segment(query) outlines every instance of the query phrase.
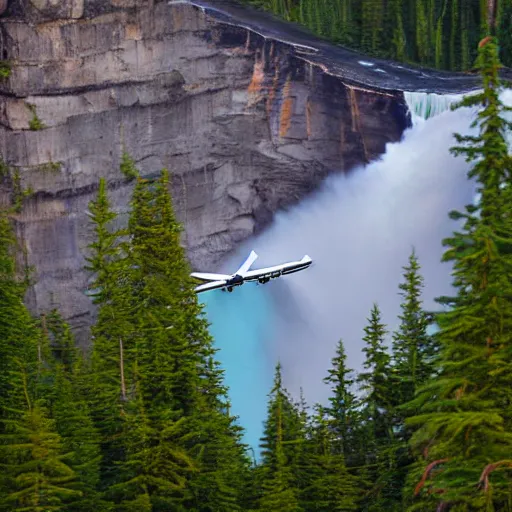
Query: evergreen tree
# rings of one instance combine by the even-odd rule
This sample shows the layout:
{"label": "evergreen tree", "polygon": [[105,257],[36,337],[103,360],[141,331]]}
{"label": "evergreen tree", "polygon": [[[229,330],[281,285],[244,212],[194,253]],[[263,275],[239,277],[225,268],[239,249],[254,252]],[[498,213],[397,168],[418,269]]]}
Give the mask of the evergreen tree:
{"label": "evergreen tree", "polygon": [[398,330],[393,336],[393,373],[394,381],[393,390],[396,397],[395,405],[405,404],[414,398],[417,389],[422,385],[432,376],[434,369],[434,359],[436,352],[434,337],[428,335],[427,330],[430,323],[430,315],[423,310],[421,297],[423,286],[423,278],[420,273],[420,267],[414,249],[409,258],[408,265],[404,267],[404,282],[399,284],[400,294],[403,300],[401,304],[400,324]]}
{"label": "evergreen tree", "polygon": [[497,34],[500,45],[500,58],[504,65],[512,68],[512,1],[502,1],[504,0],[498,2],[497,30]]}
{"label": "evergreen tree", "polygon": [[190,277],[190,270],[181,243],[181,227],[175,217],[168,188],[169,176],[166,170],[156,182],[139,179],[134,192],[129,228],[132,239],[130,257],[133,270],[133,284],[136,292],[138,331],[142,339],[139,344],[143,349],[137,352],[141,378],[140,388],[150,421],[172,421],[180,417],[185,417],[181,441],[176,440],[192,457],[199,471],[191,473],[186,504],[199,510],[237,510],[241,468],[245,464],[239,430],[234,425],[234,418],[228,416],[226,391],[222,384],[222,374],[214,357],[215,351],[206,320],[194,290],[195,284]]}
{"label": "evergreen tree", "polygon": [[[298,465],[297,456],[301,449],[300,445],[304,439],[304,425],[303,420],[297,406],[293,401],[284,387],[282,382],[281,366],[279,362],[276,366],[273,387],[269,395],[267,418],[265,422],[263,436],[260,441],[263,466],[273,467],[276,463],[276,448],[278,439],[277,430],[277,423],[278,417],[281,422],[281,431],[279,439],[281,440],[284,459],[287,463],[288,467],[293,468],[293,472],[297,478],[300,469],[296,466]],[[296,478],[294,485],[298,483]]]}
{"label": "evergreen tree", "polygon": [[474,164],[468,175],[476,180],[481,197],[478,205],[468,205],[464,213],[452,212],[450,217],[464,220],[463,228],[443,243],[449,247],[442,259],[453,262],[453,284],[457,292],[456,297],[440,297],[439,302],[447,306],[447,310],[437,315],[441,351],[437,377],[424,388],[412,405],[422,412],[407,421],[416,430],[410,443],[420,458],[410,475],[410,481],[419,497],[415,510],[433,501],[457,511],[482,510],[510,510],[512,497],[506,465],[492,475],[490,488],[485,493],[477,486],[481,475],[487,466],[509,459],[512,452],[512,436],[510,426],[512,339],[512,291],[510,286],[512,243],[512,222],[510,213],[512,164],[505,137],[506,130],[510,128],[503,116],[505,109],[499,100],[498,49],[494,38],[487,38],[480,43],[478,65],[482,74],[484,89],[482,93],[463,100],[462,105],[482,105],[475,124],[481,129],[479,135],[468,137],[455,135],[460,145],[452,150],[457,154],[464,154]]}
{"label": "evergreen tree", "polygon": [[193,284],[180,240],[181,229],[174,216],[170,196],[167,190],[168,174],[164,171],[160,180],[155,183],[139,178],[134,191],[129,226],[131,240],[130,257],[132,272],[132,284],[135,296],[138,331],[145,339],[144,353],[139,351],[138,362],[141,375],[151,375],[151,379],[141,379],[140,386],[145,400],[150,401],[152,410],[158,415],[158,410],[172,408],[188,417],[197,408],[199,399],[200,379],[198,368],[202,364],[205,347],[211,343],[206,322],[201,315],[201,309],[193,292]]}
{"label": "evergreen tree", "polygon": [[87,385],[89,378],[87,365],[79,354],[70,328],[57,311],[52,311],[48,316],[44,315],[42,323],[44,334],[48,337],[52,354],[45,362],[51,373],[48,405],[53,419],[55,420],[57,432],[61,438],[63,451],[69,454],[64,460],[76,474],[76,480],[69,486],[80,491],[80,495],[72,495],[70,500],[66,500],[66,512],[85,512],[92,510],[99,512],[109,509],[110,505],[102,500],[97,490],[100,482],[100,464],[101,460],[100,437],[93,424],[87,393]]}
{"label": "evergreen tree", "polygon": [[[8,488],[6,495],[0,497],[0,509],[23,512],[65,511],[64,502],[72,497],[81,495],[80,491],[71,489],[69,484],[73,481],[76,476],[72,470],[63,460],[67,455],[63,453],[61,440],[56,430],[54,421],[48,418],[47,411],[37,403],[33,407],[28,401],[26,410],[21,420],[9,420],[10,432],[2,435],[2,458],[13,462],[2,464],[2,473],[7,476]],[[21,371],[26,380],[27,376],[22,368]]]}
{"label": "evergreen tree", "polygon": [[[97,275],[97,295],[101,304],[95,346],[99,355],[96,364],[113,376],[105,390],[114,405],[119,404],[118,422],[117,431],[119,454],[110,461],[116,477],[109,482],[109,494],[121,510],[146,509],[154,512],[168,510],[226,511],[239,509],[238,501],[245,464],[239,430],[229,415],[226,395],[208,327],[195,293],[190,271],[181,243],[181,228],[175,217],[168,188],[168,173],[164,170],[160,178],[154,181],[138,178],[133,192],[127,242],[121,244],[105,225],[112,219],[106,199],[100,196],[94,208],[98,237],[95,254],[91,260]],[[105,409],[96,415],[101,423],[110,411]],[[112,447],[104,444],[104,448],[112,454]],[[109,326],[108,317],[115,321]]]}
{"label": "evergreen tree", "polygon": [[259,511],[264,512],[273,512],[277,510],[288,512],[299,512],[303,509],[299,506],[298,495],[298,490],[294,484],[294,479],[287,457],[285,447],[286,442],[289,455],[297,443],[297,438],[287,439],[288,435],[293,435],[294,431],[293,422],[297,420],[297,412],[293,404],[288,397],[286,391],[282,385],[281,366],[278,362],[275,372],[274,384],[269,397],[268,413],[262,440],[263,456],[262,494],[259,504]]}
{"label": "evergreen tree", "polygon": [[358,438],[357,434],[358,420],[357,401],[355,396],[351,391],[354,381],[351,377],[352,370],[348,369],[346,365],[346,357],[343,343],[341,339],[338,343],[335,356],[332,360],[332,367],[328,371],[328,375],[323,381],[330,385],[331,395],[329,399],[330,405],[326,408],[326,412],[329,418],[329,427],[332,431],[333,437],[332,441],[334,453],[340,455],[344,455],[345,459],[349,465],[355,462],[355,457],[362,451],[357,447]]}
{"label": "evergreen tree", "polygon": [[197,436],[192,451],[201,470],[193,476],[190,483],[192,499],[187,503],[188,507],[200,511],[236,511],[241,510],[240,499],[246,484],[245,480],[248,476],[249,462],[245,455],[245,447],[241,442],[242,429],[236,425],[236,419],[230,415],[230,407],[226,388],[222,385],[223,371],[218,368],[218,364],[214,359],[212,354],[209,358],[207,371],[203,376],[202,396],[203,404],[194,415],[197,433],[202,433]]}
{"label": "evergreen tree", "polygon": [[3,420],[20,416],[19,404],[24,402],[25,398],[19,372],[19,361],[35,363],[35,358],[38,333],[28,311],[22,302],[27,282],[16,279],[16,270],[14,252],[16,241],[9,220],[5,212],[0,212],[0,434],[4,428]]}
{"label": "evergreen tree", "polygon": [[364,329],[365,335],[362,340],[366,343],[363,350],[366,357],[363,366],[365,371],[360,373],[357,380],[360,385],[360,389],[364,392],[364,398],[362,399],[363,417],[368,433],[367,457],[369,462],[376,460],[377,445],[381,440],[389,439],[390,414],[390,357],[386,350],[384,338],[387,332],[386,327],[381,321],[381,315],[378,306],[374,303],[367,325]]}
{"label": "evergreen tree", "polygon": [[317,34],[336,43],[340,43],[376,56],[383,56],[401,61],[456,70],[468,70],[476,55],[476,42],[488,32],[489,9],[496,10],[496,29],[502,45],[501,53],[504,64],[510,66],[512,62],[510,43],[512,39],[512,0],[501,0],[495,3],[484,0],[362,0],[358,2],[351,0],[243,0],[249,3],[262,7],[287,20],[301,23]]}
{"label": "evergreen tree", "polygon": [[399,284],[400,294],[403,300],[401,304],[400,324],[398,329],[393,336],[392,376],[392,400],[394,412],[393,424],[394,436],[394,444],[392,448],[396,465],[393,476],[394,490],[394,500],[397,504],[402,502],[402,491],[405,483],[408,467],[413,461],[407,444],[410,437],[410,432],[406,431],[404,421],[406,416],[419,412],[409,409],[409,403],[414,397],[418,388],[425,384],[434,372],[434,360],[437,350],[434,336],[428,335],[427,331],[430,321],[430,315],[423,310],[421,296],[423,288],[423,282],[417,257],[413,248],[407,266],[403,267],[404,273],[403,282]]}
{"label": "evergreen tree", "polygon": [[177,442],[186,430],[186,419],[182,417],[174,421],[153,421],[146,409],[137,379],[140,375],[136,372],[135,388],[136,398],[127,405],[125,427],[123,438],[125,450],[125,460],[119,467],[120,474],[119,483],[112,485],[109,489],[109,495],[118,503],[117,510],[124,512],[145,512],[175,510],[187,510],[183,507],[184,495],[187,484],[187,473],[195,469],[192,461],[184,449]]}
{"label": "evergreen tree", "polygon": [[386,327],[381,321],[381,315],[378,306],[374,303],[367,325],[364,329],[365,335],[363,339],[365,343],[363,350],[365,354],[364,372],[360,373],[357,380],[363,393],[361,414],[363,439],[363,450],[368,468],[361,476],[373,483],[370,491],[363,505],[363,510],[376,511],[383,509],[389,509],[393,500],[392,496],[394,484],[392,477],[396,464],[393,447],[391,385],[390,374],[390,357],[384,344],[384,338],[387,333]]}
{"label": "evergreen tree", "polygon": [[92,327],[93,345],[91,361],[92,414],[95,426],[101,435],[103,455],[101,477],[101,486],[104,490],[112,483],[117,481],[117,463],[124,459],[124,451],[122,437],[124,418],[124,406],[128,399],[129,382],[126,368],[131,364],[129,354],[133,344],[132,338],[134,334],[133,316],[134,312],[131,302],[132,290],[126,244],[121,241],[126,231],[113,229],[117,216],[111,209],[107,194],[106,180],[100,179],[97,198],[89,204],[90,215],[96,237],[93,243],[89,246],[91,253],[87,260],[89,265],[85,268],[94,274],[91,289],[92,300],[98,307],[97,323]]}
{"label": "evergreen tree", "polygon": [[0,464],[5,464],[9,471],[0,468],[0,510],[10,511],[11,504],[5,501],[7,494],[12,494],[14,487],[12,475],[16,470],[18,455],[12,448],[12,440],[10,436],[17,434],[22,427],[23,422],[27,420],[27,410],[25,404],[34,391],[35,381],[32,377],[38,369],[37,350],[40,339],[40,335],[31,316],[22,301],[26,289],[27,281],[17,280],[14,253],[16,242],[6,211],[0,211],[0,451]]}
{"label": "evergreen tree", "polygon": [[310,482],[302,494],[301,500],[305,511],[326,511],[341,512],[357,510],[357,501],[359,492],[357,479],[350,474],[345,466],[344,455],[340,453],[335,431],[331,429],[330,421],[323,407],[317,405],[315,418],[313,418],[312,433],[308,443],[309,447],[308,451],[309,461],[308,469]]}

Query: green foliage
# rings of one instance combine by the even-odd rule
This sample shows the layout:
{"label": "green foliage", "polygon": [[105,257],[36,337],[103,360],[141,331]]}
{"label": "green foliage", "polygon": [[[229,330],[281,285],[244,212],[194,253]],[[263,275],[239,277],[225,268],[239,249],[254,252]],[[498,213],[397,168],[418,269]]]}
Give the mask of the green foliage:
{"label": "green foliage", "polygon": [[9,167],[4,160],[0,158],[0,180],[2,180],[10,175],[10,169]]}
{"label": "green foliage", "polygon": [[109,492],[120,505],[119,510],[134,510],[138,506],[144,506],[143,510],[163,511],[175,508],[183,501],[183,495],[187,482],[187,473],[195,469],[192,461],[179,442],[187,431],[186,419],[182,418],[177,421],[153,422],[147,413],[141,399],[137,398],[128,404],[126,412],[127,416],[123,438],[126,454],[125,462],[121,465],[121,475],[120,482],[110,487]]}
{"label": "green foliage", "polygon": [[311,427],[311,435],[308,441],[308,484],[302,493],[302,500],[305,510],[312,511],[322,511],[345,512],[358,510],[357,502],[360,494],[360,482],[349,473],[345,465],[344,454],[340,453],[338,443],[338,433],[331,428],[331,422],[323,407],[317,406]]}
{"label": "green foliage", "polygon": [[278,363],[276,367],[273,387],[269,395],[267,418],[265,422],[263,436],[260,441],[260,446],[262,450],[262,456],[263,464],[269,467],[273,467],[276,463],[276,448],[278,440],[277,431],[278,426],[276,421],[280,421],[280,439],[282,443],[283,454],[286,460],[293,461],[298,446],[302,440],[303,421],[297,407],[282,384],[281,365]]}
{"label": "green foliage", "polygon": [[271,391],[267,417],[262,442],[263,468],[262,493],[259,503],[259,511],[264,512],[272,512],[278,510],[290,512],[298,512],[303,509],[299,506],[298,491],[290,462],[293,451],[301,439],[296,437],[296,427],[300,420],[296,409],[289,399],[286,390],[282,387],[281,366],[278,362],[275,373],[274,385]]}
{"label": "green foliage", "polygon": [[18,169],[14,169],[12,176],[12,181],[11,202],[13,206],[13,210],[17,213],[21,213],[23,206],[23,202],[25,198],[29,197],[33,194],[33,190],[30,188],[24,189],[21,184],[21,178]]}
{"label": "green foliage", "polygon": [[329,418],[329,427],[333,434],[332,449],[336,455],[343,455],[349,465],[355,465],[360,451],[357,445],[358,440],[357,429],[359,417],[356,398],[351,389],[355,381],[351,377],[352,370],[348,369],[346,365],[346,356],[342,340],[340,340],[337,346],[335,357],[332,360],[332,368],[328,370],[328,375],[323,381],[330,385],[331,395],[329,399],[330,405],[324,410]]}
{"label": "green foliage", "polygon": [[374,511],[390,509],[394,500],[395,485],[393,475],[393,471],[396,465],[392,427],[393,412],[392,407],[392,387],[390,358],[385,345],[386,327],[381,321],[381,314],[377,304],[373,304],[368,323],[364,329],[365,335],[362,340],[366,343],[363,350],[366,357],[363,366],[364,371],[360,373],[357,380],[363,393],[361,401],[361,440],[363,459],[367,466],[360,476],[371,483],[369,491],[363,503],[363,510]]}
{"label": "green foliage", "polygon": [[399,284],[400,294],[403,299],[401,306],[400,323],[398,330],[393,334],[393,361],[392,366],[394,383],[393,390],[396,397],[395,403],[398,405],[407,403],[414,398],[417,389],[431,377],[434,371],[435,356],[437,351],[434,337],[427,334],[427,330],[430,323],[429,315],[423,310],[421,297],[423,282],[417,257],[413,249],[409,259],[408,265],[404,267],[404,282]]}
{"label": "green foliage", "polygon": [[37,334],[31,318],[22,301],[26,288],[26,282],[16,279],[16,268],[13,250],[15,246],[15,238],[9,221],[4,212],[0,212],[0,356],[0,434],[5,428],[4,420],[18,418],[24,409],[19,406],[26,401],[25,397],[27,392],[23,374],[19,371],[26,364],[33,366],[36,352]]}
{"label": "green foliage", "polygon": [[104,489],[117,481],[118,475],[117,465],[124,460],[125,455],[121,436],[124,428],[125,406],[130,386],[126,369],[133,363],[133,356],[128,357],[133,350],[133,308],[131,304],[130,264],[126,256],[126,248],[121,240],[126,231],[112,229],[117,217],[111,209],[107,194],[107,188],[105,179],[100,179],[97,198],[89,204],[90,217],[94,226],[95,240],[90,246],[91,254],[87,257],[88,269],[93,275],[90,294],[98,307],[97,323],[92,327],[93,347],[91,359],[91,386],[93,393],[91,397],[92,413],[95,425],[102,437],[103,458],[101,472],[101,484]]}
{"label": "green foliage", "polygon": [[388,436],[389,420],[389,410],[391,405],[390,384],[390,357],[386,350],[384,337],[387,333],[386,327],[381,321],[381,314],[377,304],[374,304],[367,325],[364,329],[365,335],[362,340],[366,343],[362,351],[366,355],[363,367],[366,371],[360,373],[357,380],[365,396],[362,400],[364,421],[368,423],[370,443],[367,448],[367,455],[370,460],[375,457],[375,444],[378,439],[384,439]]}
{"label": "green foliage", "polygon": [[31,111],[32,115],[32,117],[29,123],[29,129],[33,131],[38,131],[43,129],[46,127],[44,124],[37,115],[36,106],[32,104],[27,104],[27,108]]}
{"label": "green foliage", "polygon": [[121,159],[120,169],[124,176],[131,180],[139,177],[139,172],[136,167],[133,159],[127,151],[123,151]]}
{"label": "green foliage", "polygon": [[98,320],[92,331],[95,337],[92,358],[92,387],[96,392],[92,398],[95,422],[103,437],[102,487],[120,510],[181,510],[236,511],[246,465],[239,431],[226,411],[228,402],[206,322],[196,296],[181,241],[181,229],[175,217],[168,188],[168,172],[163,171],[160,179],[153,181],[138,178],[131,202],[132,207],[127,230],[112,230],[117,216],[110,210],[105,181],[101,180],[97,198],[89,207],[96,235],[88,261],[94,276],[91,286],[93,299],[99,307]]}
{"label": "green foliage", "polygon": [[6,80],[10,77],[12,69],[11,67],[11,63],[8,61],[4,60],[0,60],[0,81],[2,81]]}
{"label": "green foliage", "polygon": [[74,496],[66,501],[66,510],[70,512],[83,512],[94,510],[101,512],[109,510],[109,505],[102,500],[97,490],[99,486],[101,454],[100,445],[100,437],[93,423],[89,404],[88,381],[88,367],[82,356],[77,351],[71,330],[57,311],[53,311],[48,315],[43,315],[41,324],[43,332],[49,342],[48,346],[51,352],[47,357],[46,366],[50,371],[50,380],[46,397],[52,416],[56,422],[57,431],[61,437],[63,450],[67,455],[65,461],[75,473],[77,478],[70,487],[80,491],[80,495]]}
{"label": "green foliage", "polygon": [[403,300],[401,304],[401,313],[398,318],[400,322],[398,329],[393,335],[393,348],[391,375],[391,394],[393,410],[393,442],[389,449],[388,453],[394,463],[387,475],[391,482],[390,494],[396,507],[402,507],[402,491],[405,485],[408,466],[414,461],[407,444],[410,438],[410,433],[405,427],[405,418],[418,412],[409,402],[414,399],[417,389],[424,385],[435,373],[435,359],[438,349],[435,336],[428,335],[427,330],[430,323],[430,315],[423,310],[421,296],[423,288],[423,279],[420,273],[420,266],[414,249],[409,258],[408,265],[404,267],[403,282],[399,284],[400,294]]}
{"label": "green foliage", "polygon": [[27,409],[21,420],[9,422],[9,432],[3,435],[3,451],[8,450],[7,458],[14,461],[3,465],[3,471],[8,475],[9,491],[3,498],[0,506],[8,506],[11,511],[36,512],[59,511],[64,511],[64,501],[75,496],[80,496],[80,492],[70,488],[70,484],[76,476],[72,470],[63,460],[67,455],[63,453],[61,439],[56,430],[54,420],[49,419],[46,410],[36,404],[33,408],[27,403]]}
{"label": "green foliage", "polygon": [[[349,0],[291,0],[287,1],[265,0],[242,0],[274,13],[289,21],[301,23],[318,35],[330,40],[365,52],[371,55],[446,69],[465,70],[471,68],[476,54],[477,41],[488,34],[487,21],[487,2],[479,0]],[[512,0],[502,0],[498,3],[497,32],[502,42],[501,57],[505,65],[512,66]]]}
{"label": "green foliage", "polygon": [[51,161],[37,166],[38,171],[45,173],[54,173],[59,172],[62,168],[62,163],[60,162],[55,162]]}
{"label": "green foliage", "polygon": [[[459,146],[453,149],[455,154],[463,154],[469,162],[475,162],[468,175],[476,180],[482,198],[476,206],[467,206],[464,213],[452,212],[451,217],[465,220],[462,229],[443,242],[448,247],[443,260],[453,262],[453,282],[457,296],[440,298],[439,302],[449,307],[437,316],[441,349],[436,378],[425,385],[411,405],[419,412],[406,422],[415,429],[411,444],[418,456],[418,461],[411,474],[411,485],[416,485],[424,473],[418,501],[419,506],[433,500],[459,510],[509,510],[512,496],[506,466],[493,475],[492,491],[483,492],[477,485],[485,467],[507,458],[512,451],[511,413],[509,405],[512,400],[510,375],[512,350],[512,293],[509,276],[512,269],[512,223],[510,213],[512,182],[512,161],[505,138],[506,130],[512,126],[503,117],[505,109],[499,100],[498,49],[495,41],[491,38],[480,45],[477,64],[482,74],[484,89],[480,95],[464,100],[462,104],[480,104],[481,108],[475,123],[480,129],[479,135],[468,137],[456,136]],[[433,472],[426,469],[428,464],[435,466]]]}
{"label": "green foliage", "polygon": [[31,187],[27,188],[23,188],[21,181],[20,171],[18,168],[12,169],[5,161],[0,158],[0,180],[10,187],[10,194],[11,212],[20,213],[22,210],[25,199],[33,194],[33,191]]}

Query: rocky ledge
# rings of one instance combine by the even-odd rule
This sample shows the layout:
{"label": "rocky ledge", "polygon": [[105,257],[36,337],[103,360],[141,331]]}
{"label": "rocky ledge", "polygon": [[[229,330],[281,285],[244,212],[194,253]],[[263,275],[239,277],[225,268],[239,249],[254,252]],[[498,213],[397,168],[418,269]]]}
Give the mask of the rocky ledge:
{"label": "rocky ledge", "polygon": [[[84,340],[95,310],[85,292],[88,277],[83,268],[92,233],[86,212],[88,202],[94,197],[99,177],[107,177],[114,207],[125,222],[132,185],[118,170],[122,153],[127,150],[144,176],[153,175],[165,166],[173,173],[172,192],[178,215],[185,227],[184,242],[194,268],[210,269],[237,244],[269,224],[275,211],[290,205],[315,188],[328,173],[346,172],[383,154],[386,143],[399,140],[410,121],[400,84],[413,91],[414,72],[389,63],[370,60],[378,72],[359,62],[364,58],[354,52],[332,47],[290,26],[285,38],[286,24],[228,2],[208,4],[143,0],[9,0],[0,0],[1,58],[10,64],[10,76],[0,84],[0,153],[4,169],[20,173],[22,187],[33,189],[16,218],[17,234],[25,249],[26,262],[34,268],[35,283],[26,299],[35,312],[58,306]],[[475,77],[447,75],[446,86],[451,92],[475,88]],[[0,199],[5,201],[10,192],[5,182]],[[426,81],[416,76],[417,85]]]}

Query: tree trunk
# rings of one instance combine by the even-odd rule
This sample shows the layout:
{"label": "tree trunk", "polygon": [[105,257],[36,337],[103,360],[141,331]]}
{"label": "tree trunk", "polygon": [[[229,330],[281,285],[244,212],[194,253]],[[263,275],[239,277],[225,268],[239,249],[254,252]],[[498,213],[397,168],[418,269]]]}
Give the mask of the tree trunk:
{"label": "tree trunk", "polygon": [[487,14],[487,24],[488,22],[489,33],[494,35],[496,31],[496,21],[497,5],[499,0],[487,0],[488,11]]}

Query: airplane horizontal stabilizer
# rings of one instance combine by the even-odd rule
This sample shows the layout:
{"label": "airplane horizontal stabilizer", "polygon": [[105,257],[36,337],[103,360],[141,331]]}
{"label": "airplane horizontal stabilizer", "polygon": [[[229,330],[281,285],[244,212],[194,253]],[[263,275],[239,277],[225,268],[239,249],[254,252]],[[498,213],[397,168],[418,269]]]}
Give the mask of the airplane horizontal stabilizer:
{"label": "airplane horizontal stabilizer", "polygon": [[190,275],[195,278],[206,281],[214,281],[227,280],[231,278],[231,276],[229,275],[213,273],[202,273],[199,272],[195,273],[191,273]]}

